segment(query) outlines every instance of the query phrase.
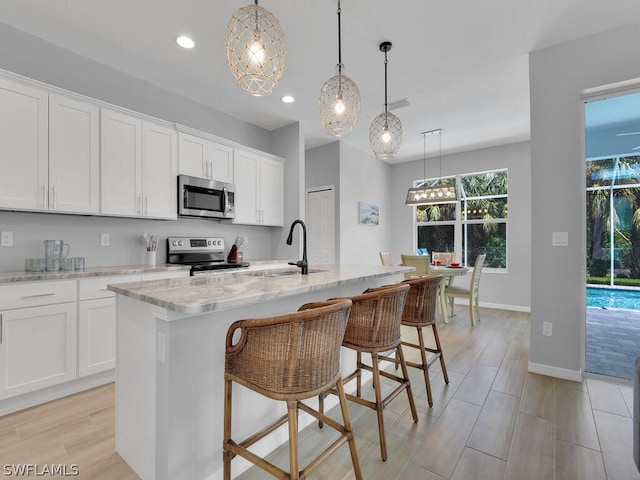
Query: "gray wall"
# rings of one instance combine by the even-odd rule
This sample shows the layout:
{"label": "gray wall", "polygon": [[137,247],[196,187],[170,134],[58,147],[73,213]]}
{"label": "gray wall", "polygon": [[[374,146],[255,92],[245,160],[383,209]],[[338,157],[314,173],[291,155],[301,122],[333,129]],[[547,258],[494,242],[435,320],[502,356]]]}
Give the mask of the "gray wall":
{"label": "gray wall", "polygon": [[[371,152],[362,152],[340,142],[340,185],[339,189],[340,219],[340,262],[344,264],[380,264],[379,251],[388,249],[391,242],[392,216],[390,210],[392,200],[389,190],[390,165],[375,158]],[[357,203],[361,202],[379,205],[380,217],[379,225],[359,225],[359,208]]]}
{"label": "gray wall", "polygon": [[[485,171],[504,168],[508,168],[509,209],[508,232],[507,271],[485,271],[482,278],[480,299],[482,305],[525,311],[530,309],[530,286],[531,244],[530,237],[531,199],[530,172],[531,164],[529,142],[524,142],[451,155],[442,157],[442,176]],[[424,176],[424,162],[422,158],[416,161],[395,165],[391,168],[390,191],[390,215],[392,223],[390,248],[394,255],[396,262],[400,262],[400,254],[414,252],[416,242],[414,224],[413,209],[405,205],[407,189],[413,186],[413,181]],[[440,172],[438,158],[428,158],[426,169],[428,178]]]}
{"label": "gray wall", "polygon": [[[638,61],[640,54],[640,23],[628,26],[530,54],[531,127],[532,238],[531,345],[530,370],[578,380],[584,365],[585,317],[585,196],[584,128],[581,95],[585,90],[639,78]],[[554,231],[568,232],[569,247],[552,247],[551,238]],[[541,333],[543,320],[553,322],[553,337],[543,337]]]}
{"label": "gray wall", "polygon": [[[281,156],[292,156],[285,169],[298,169],[303,156],[298,125],[273,133],[202,105],[45,42],[0,23],[0,69],[11,71],[49,84],[152,116],[191,127],[264,151]],[[156,233],[163,237],[180,234],[222,236],[229,249],[238,234],[247,236],[250,243],[245,252],[246,259],[271,258],[279,252],[280,235],[268,227],[242,227],[209,220],[193,220],[161,221],[30,213],[0,212],[0,230],[13,231],[15,247],[0,247],[0,271],[24,270],[24,258],[42,256],[42,241],[46,239],[63,239],[71,244],[73,256],[87,256],[87,266],[103,266],[141,263],[144,257],[138,239],[142,232]],[[99,247],[100,232],[111,233],[111,247]],[[157,256],[159,260],[167,258],[163,243]],[[286,189],[295,189],[291,177],[286,177]],[[287,208],[286,215],[287,220],[299,215]],[[287,199],[291,202],[297,201],[287,193]]]}

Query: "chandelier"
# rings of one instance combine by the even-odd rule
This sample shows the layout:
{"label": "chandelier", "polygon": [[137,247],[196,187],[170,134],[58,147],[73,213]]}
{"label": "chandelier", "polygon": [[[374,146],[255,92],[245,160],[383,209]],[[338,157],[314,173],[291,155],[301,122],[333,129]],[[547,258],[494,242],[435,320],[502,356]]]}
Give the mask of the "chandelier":
{"label": "chandelier", "polygon": [[369,133],[370,146],[376,157],[381,160],[386,160],[394,157],[399,149],[402,139],[402,125],[399,119],[393,114],[388,112],[387,91],[387,64],[388,66],[387,54],[392,46],[392,42],[384,41],[379,46],[380,51],[384,52],[385,58],[384,62],[385,70],[385,95],[384,112],[374,118],[370,126]]}
{"label": "chandelier", "polygon": [[[409,188],[407,195],[405,204],[412,206],[432,204],[437,204],[452,203],[456,202],[458,198],[456,185],[440,185],[441,177],[441,141],[443,129],[436,129],[430,131],[422,132],[423,140],[424,161],[423,184],[419,187]],[[431,185],[426,185],[426,136],[439,134],[439,153],[440,177]]]}
{"label": "chandelier", "polygon": [[226,40],[228,65],[234,78],[241,89],[254,96],[263,96],[272,93],[276,88],[283,75],[286,62],[286,54],[285,37],[279,21],[273,14],[258,5],[258,0],[255,0],[255,4],[240,8],[233,15],[228,24]]}
{"label": "chandelier", "polygon": [[344,65],[342,64],[341,47],[341,11],[340,0],[338,0],[338,63],[336,67],[337,73],[323,84],[318,101],[318,109],[321,123],[326,132],[337,137],[347,136],[352,131],[358,120],[360,111],[360,95],[358,87],[350,78],[343,74]]}

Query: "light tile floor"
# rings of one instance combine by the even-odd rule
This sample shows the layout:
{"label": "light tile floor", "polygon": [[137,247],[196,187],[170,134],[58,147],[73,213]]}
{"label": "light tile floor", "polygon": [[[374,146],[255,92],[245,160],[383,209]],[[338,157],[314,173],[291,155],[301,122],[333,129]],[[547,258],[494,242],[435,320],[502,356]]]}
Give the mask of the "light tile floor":
{"label": "light tile floor", "polygon": [[605,309],[598,307],[587,307],[586,348],[586,357],[585,368],[588,373],[592,373],[626,379],[632,379],[636,359],[640,354],[640,311],[619,309]]}

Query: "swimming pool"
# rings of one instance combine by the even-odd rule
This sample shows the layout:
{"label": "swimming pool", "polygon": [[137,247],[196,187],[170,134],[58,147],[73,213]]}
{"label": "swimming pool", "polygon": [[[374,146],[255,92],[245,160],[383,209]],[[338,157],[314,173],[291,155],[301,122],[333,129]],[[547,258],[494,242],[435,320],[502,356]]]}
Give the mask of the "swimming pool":
{"label": "swimming pool", "polygon": [[622,289],[596,288],[592,287],[587,287],[586,291],[587,306],[606,308],[616,308],[623,309],[640,310],[640,290]]}

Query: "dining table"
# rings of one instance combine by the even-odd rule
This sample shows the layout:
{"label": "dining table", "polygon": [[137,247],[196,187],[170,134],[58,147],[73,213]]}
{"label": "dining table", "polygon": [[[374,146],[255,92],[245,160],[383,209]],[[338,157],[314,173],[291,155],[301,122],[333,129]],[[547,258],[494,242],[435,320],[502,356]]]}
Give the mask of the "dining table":
{"label": "dining table", "polygon": [[448,317],[446,311],[447,306],[446,297],[446,287],[453,284],[455,277],[466,275],[471,269],[463,266],[456,266],[458,267],[440,265],[442,266],[431,265],[429,271],[429,276],[438,275],[444,276],[440,283],[439,290],[440,312],[441,310],[442,319],[444,323],[448,323]]}

